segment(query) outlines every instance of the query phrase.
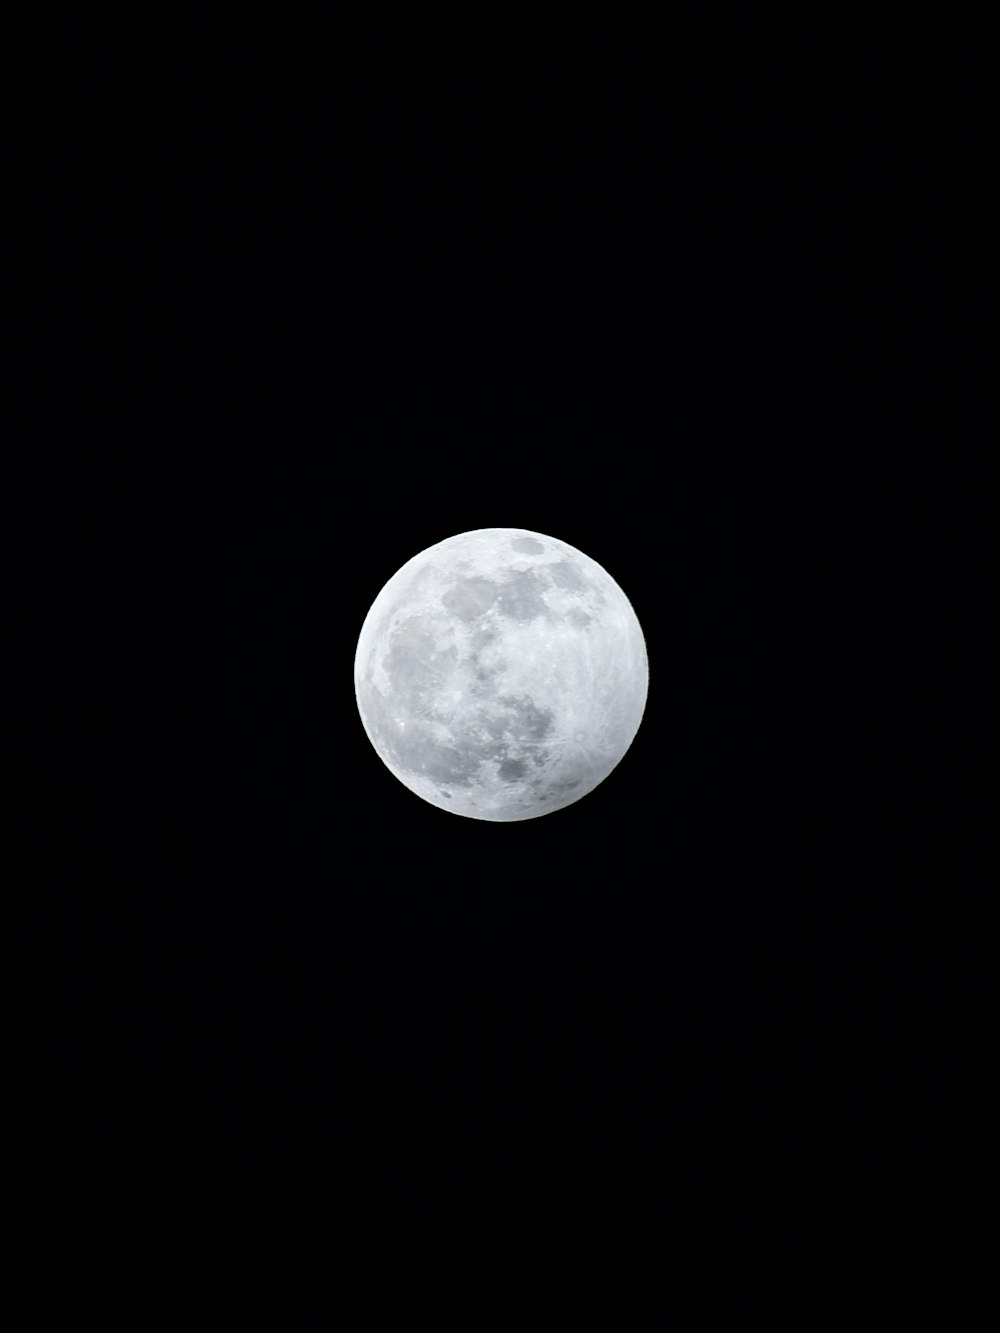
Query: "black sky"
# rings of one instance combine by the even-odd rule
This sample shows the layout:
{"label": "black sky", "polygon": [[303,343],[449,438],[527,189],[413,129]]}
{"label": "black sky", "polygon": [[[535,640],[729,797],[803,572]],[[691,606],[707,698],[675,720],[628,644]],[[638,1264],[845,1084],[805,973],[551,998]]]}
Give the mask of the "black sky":
{"label": "black sky", "polygon": [[[384,34],[283,23],[94,30],[81,18],[38,38],[44,90],[26,119],[44,259],[34,281],[30,442],[10,465],[15,557],[15,850],[29,852],[24,917],[34,965],[19,1008],[36,1155],[60,1182],[114,1176],[278,1179],[406,1226],[445,1216],[600,1220],[611,1210],[661,1228],[683,1219],[792,1237],[804,1209],[885,1209],[929,1170],[951,1087],[975,1077],[977,971],[962,967],[964,1027],[942,1026],[938,978],[956,961],[926,950],[942,902],[918,873],[951,838],[939,752],[968,804],[980,799],[964,771],[981,734],[969,719],[935,708],[935,663],[961,615],[938,558],[952,510],[949,449],[980,437],[982,286],[967,259],[980,219],[974,68],[951,50],[932,64],[900,41],[678,21],[662,34],[412,31]],[[365,738],[352,697],[353,646],[370,601],[405,559],[453,532],[499,524],[548,531],[600,560],[632,599],[648,638],[648,712],[631,752],[602,788],[558,815],[508,827],[458,819],[423,804],[387,774]],[[953,878],[977,873],[979,847],[966,841]]]}

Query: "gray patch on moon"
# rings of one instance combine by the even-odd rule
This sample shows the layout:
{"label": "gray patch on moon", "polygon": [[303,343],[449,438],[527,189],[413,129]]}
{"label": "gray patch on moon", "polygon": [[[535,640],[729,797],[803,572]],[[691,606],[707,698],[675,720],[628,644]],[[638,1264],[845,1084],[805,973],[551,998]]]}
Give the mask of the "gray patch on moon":
{"label": "gray patch on moon", "polygon": [[499,590],[496,600],[502,614],[518,622],[525,623],[546,614],[548,609],[542,595],[542,590],[537,577],[533,570],[514,572],[506,584]]}
{"label": "gray patch on moon", "polygon": [[539,554],[545,551],[544,545],[535,539],[530,537],[522,537],[512,541],[511,546],[514,550],[524,554]]}
{"label": "gray patch on moon", "polygon": [[499,700],[509,712],[504,721],[504,731],[510,733],[514,741],[522,743],[536,744],[552,734],[554,723],[553,715],[550,711],[537,708],[530,697],[505,696]]}
{"label": "gray patch on moon", "polygon": [[555,584],[560,587],[571,591],[584,592],[588,589],[587,580],[577,565],[569,561],[561,561],[547,567],[547,571]]}
{"label": "gray patch on moon", "polygon": [[441,650],[436,645],[434,635],[420,616],[413,616],[403,622],[392,637],[388,651],[383,660],[383,667],[392,684],[393,692],[399,694],[410,711],[419,711],[457,662],[457,650],[453,647]]}
{"label": "gray patch on moon", "polygon": [[527,771],[527,767],[524,761],[517,759],[505,759],[500,763],[498,771],[500,776],[504,781],[512,782],[524,777]]}
{"label": "gray patch on moon", "polygon": [[385,737],[387,748],[400,768],[417,775],[427,776],[437,784],[469,787],[481,761],[479,756],[465,752],[453,745],[441,745],[424,722],[410,723],[404,730],[394,729],[394,733]]}
{"label": "gray patch on moon", "polygon": [[497,596],[497,586],[489,580],[481,577],[462,578],[446,593],[440,599],[445,608],[463,622],[470,622],[482,616],[493,604]]}
{"label": "gray patch on moon", "polygon": [[474,672],[474,681],[469,688],[470,693],[473,697],[486,699],[491,698],[494,692],[490,685],[495,677],[494,673],[478,667]]}
{"label": "gray patch on moon", "polygon": [[578,628],[585,628],[592,623],[592,617],[588,614],[577,607],[572,607],[567,613],[566,618],[571,624]]}

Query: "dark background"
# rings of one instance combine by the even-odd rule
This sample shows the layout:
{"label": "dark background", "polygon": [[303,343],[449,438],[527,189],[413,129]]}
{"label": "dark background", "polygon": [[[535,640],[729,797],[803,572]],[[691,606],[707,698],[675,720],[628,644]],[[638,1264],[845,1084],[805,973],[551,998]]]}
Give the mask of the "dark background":
{"label": "dark background", "polygon": [[[972,768],[986,741],[960,702],[986,672],[983,643],[960,696],[945,687],[970,631],[945,556],[981,568],[986,546],[975,523],[954,521],[980,489],[983,275],[972,258],[985,187],[975,144],[983,87],[961,45],[675,19],[665,32],[384,30],[254,23],[94,29],[82,18],[39,33],[30,55],[40,75],[23,121],[42,252],[24,344],[32,351],[27,444],[8,465],[15,676],[8,714],[17,771],[12,850],[24,890],[15,961],[30,960],[15,1016],[27,1114],[22,1156],[65,1197],[119,1180],[151,1197],[182,1180],[202,1199],[224,1179],[288,1187],[335,1216],[406,1227],[441,1218],[606,1226],[609,1217],[795,1236],[811,1217],[877,1218],[954,1175],[982,1109],[985,977],[957,886],[984,879],[984,846],[958,832],[950,801],[986,813]],[[530,527],[570,542],[605,565],[631,598],[648,639],[650,702],[634,747],[602,788],[555,816],[508,826],[459,819],[419,802],[385,771],[363,733],[352,694],[353,647],[369,604],[405,559],[454,532],[491,525]]]}

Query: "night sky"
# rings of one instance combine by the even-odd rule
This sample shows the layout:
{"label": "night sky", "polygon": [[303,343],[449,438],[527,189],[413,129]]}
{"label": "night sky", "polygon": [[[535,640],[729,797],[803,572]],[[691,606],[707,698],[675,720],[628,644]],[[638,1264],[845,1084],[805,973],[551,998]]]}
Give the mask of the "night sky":
{"label": "night sky", "polygon": [[[78,1206],[98,1187],[202,1196],[274,1184],[373,1234],[493,1219],[521,1231],[634,1220],[647,1232],[802,1238],[804,1218],[886,1218],[944,1169],[939,1133],[961,1100],[970,1141],[984,1107],[982,946],[953,919],[957,885],[982,876],[983,844],[958,834],[947,800],[986,813],[972,767],[987,751],[976,717],[938,705],[965,594],[944,575],[943,550],[981,568],[986,548],[947,478],[957,449],[986,444],[979,404],[987,358],[974,330],[986,304],[972,254],[982,187],[971,136],[983,91],[957,50],[931,69],[898,41],[675,19],[661,34],[426,27],[369,32],[289,21],[94,28],[83,18],[50,25],[30,53],[41,73],[23,130],[44,258],[33,277],[26,443],[7,463],[16,682],[4,707],[17,774],[12,826],[18,957],[31,959],[13,1016],[25,1116],[20,1158]],[[605,566],[631,599],[648,639],[650,699],[634,746],[602,787],[556,815],[506,826],[461,819],[421,803],[385,770],[366,738],[353,700],[353,651],[367,607],[402,562],[452,533],[485,526],[524,526],[572,543]]]}

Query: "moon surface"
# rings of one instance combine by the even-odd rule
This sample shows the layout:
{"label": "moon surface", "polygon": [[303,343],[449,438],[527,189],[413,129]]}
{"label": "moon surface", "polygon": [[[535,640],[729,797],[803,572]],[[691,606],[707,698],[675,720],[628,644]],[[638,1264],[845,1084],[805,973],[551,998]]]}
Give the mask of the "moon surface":
{"label": "moon surface", "polygon": [[517,528],[489,528],[458,534],[426,549],[405,564],[383,587],[363,623],[355,657],[355,694],[365,730],[381,760],[406,787],[431,804],[459,815],[490,821],[518,821],[550,813],[577,801],[604,780],[628,749],[640,725],[648,689],[648,662],[641,626],[625,594],[599,564],[572,546],[542,534]]}

